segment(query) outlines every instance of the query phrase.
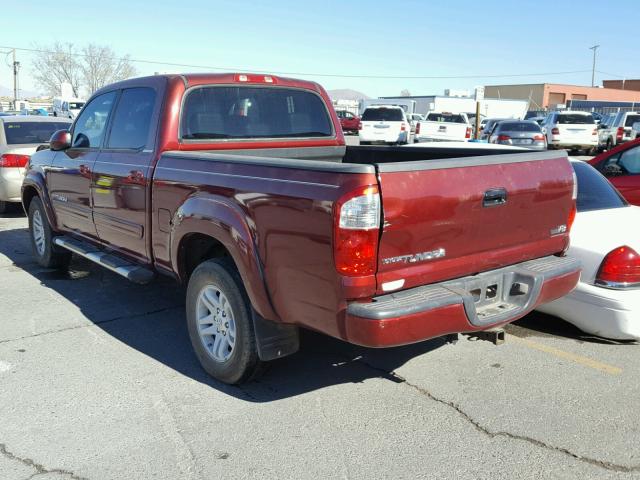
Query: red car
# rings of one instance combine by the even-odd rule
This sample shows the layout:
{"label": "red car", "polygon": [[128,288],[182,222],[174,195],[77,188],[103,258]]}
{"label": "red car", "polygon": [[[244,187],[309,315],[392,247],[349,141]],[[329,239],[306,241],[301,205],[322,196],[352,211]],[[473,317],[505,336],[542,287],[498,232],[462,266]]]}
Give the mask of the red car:
{"label": "red car", "polygon": [[619,145],[614,148],[595,157],[588,162],[609,179],[612,184],[616,187],[629,203],[640,206],[640,139],[636,139]]}
{"label": "red car", "polygon": [[340,121],[343,132],[351,132],[356,133],[358,132],[361,119],[357,116],[350,112],[345,110],[340,110],[335,112],[336,113]]}

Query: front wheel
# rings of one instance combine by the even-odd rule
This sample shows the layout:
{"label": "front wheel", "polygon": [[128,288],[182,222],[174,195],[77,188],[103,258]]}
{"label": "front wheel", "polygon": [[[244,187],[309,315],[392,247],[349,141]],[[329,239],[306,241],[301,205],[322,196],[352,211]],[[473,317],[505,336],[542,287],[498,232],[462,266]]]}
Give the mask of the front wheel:
{"label": "front wheel", "polygon": [[48,221],[42,202],[39,197],[34,197],[30,203],[28,215],[30,236],[33,254],[40,265],[46,268],[62,268],[67,267],[71,259],[71,253],[65,250],[59,250],[53,243],[54,234]]}
{"label": "front wheel", "polygon": [[261,364],[258,355],[250,304],[238,273],[232,261],[228,259],[215,259],[203,262],[195,270],[189,280],[186,301],[188,331],[192,345],[197,357],[205,371],[213,377],[227,384],[238,384],[250,380],[258,371]]}

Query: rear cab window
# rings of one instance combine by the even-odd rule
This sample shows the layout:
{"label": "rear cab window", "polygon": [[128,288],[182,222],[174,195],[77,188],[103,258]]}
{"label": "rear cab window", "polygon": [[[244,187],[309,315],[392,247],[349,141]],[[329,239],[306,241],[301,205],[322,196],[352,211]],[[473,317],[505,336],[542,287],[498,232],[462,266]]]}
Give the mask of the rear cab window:
{"label": "rear cab window", "polygon": [[182,109],[180,131],[182,140],[225,140],[229,139],[330,137],[334,136],[333,124],[324,102],[320,96],[312,92],[299,89],[289,88],[253,86],[227,86],[207,85],[192,88],[186,94]]}
{"label": "rear cab window", "polygon": [[4,131],[7,145],[36,144],[48,143],[53,133],[58,130],[64,130],[69,128],[71,124],[62,122],[43,122],[31,121],[27,122],[13,121],[4,121]]}
{"label": "rear cab window", "polygon": [[441,122],[452,123],[466,123],[466,122],[463,116],[459,114],[430,113],[428,113],[426,120],[429,121]]}
{"label": "rear cab window", "polygon": [[403,121],[403,111],[399,108],[386,108],[370,108],[366,109],[362,116],[362,121]]}
{"label": "rear cab window", "polygon": [[577,176],[578,184],[577,211],[581,212],[617,208],[626,207],[628,204],[612,185],[595,169],[586,163],[572,162],[572,166]]}

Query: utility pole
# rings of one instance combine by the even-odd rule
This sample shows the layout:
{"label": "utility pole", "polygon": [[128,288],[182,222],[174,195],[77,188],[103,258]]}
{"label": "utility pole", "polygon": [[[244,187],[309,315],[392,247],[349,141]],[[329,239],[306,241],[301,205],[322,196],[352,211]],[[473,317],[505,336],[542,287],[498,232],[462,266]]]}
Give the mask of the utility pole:
{"label": "utility pole", "polygon": [[592,73],[591,86],[594,87],[595,85],[595,77],[596,57],[596,52],[600,45],[595,45],[593,46],[588,48],[592,50],[593,50],[593,60]]}
{"label": "utility pole", "polygon": [[17,50],[13,49],[13,64],[12,62],[13,67],[14,99],[14,104],[13,106],[14,110],[17,110],[18,102],[18,71],[20,66],[20,62],[16,61],[16,51]]}

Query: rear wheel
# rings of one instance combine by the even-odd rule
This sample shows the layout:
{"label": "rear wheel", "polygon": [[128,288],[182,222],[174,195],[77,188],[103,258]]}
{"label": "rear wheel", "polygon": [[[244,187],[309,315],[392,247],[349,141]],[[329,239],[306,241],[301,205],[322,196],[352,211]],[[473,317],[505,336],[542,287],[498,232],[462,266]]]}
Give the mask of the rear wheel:
{"label": "rear wheel", "polygon": [[197,267],[190,278],[187,290],[186,308],[188,329],[191,342],[197,357],[205,371],[213,377],[227,384],[237,384],[250,380],[258,371],[261,364],[258,355],[250,304],[238,273],[232,261],[228,259],[207,260]]}
{"label": "rear wheel", "polygon": [[612,139],[610,138],[608,138],[606,142],[606,144],[605,149],[608,150],[606,151],[611,150],[612,146]]}
{"label": "rear wheel", "polygon": [[68,266],[71,258],[71,253],[65,250],[61,250],[53,244],[54,235],[48,220],[42,203],[39,197],[34,197],[29,206],[29,211],[28,215],[30,236],[33,254],[40,265],[46,268],[62,268]]}

